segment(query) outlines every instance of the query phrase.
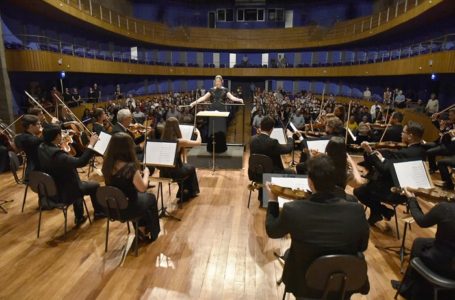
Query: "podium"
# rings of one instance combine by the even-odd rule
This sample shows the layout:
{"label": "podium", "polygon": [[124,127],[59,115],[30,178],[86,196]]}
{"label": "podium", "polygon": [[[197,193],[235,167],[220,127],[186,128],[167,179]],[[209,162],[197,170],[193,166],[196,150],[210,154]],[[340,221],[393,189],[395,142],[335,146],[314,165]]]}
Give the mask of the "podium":
{"label": "podium", "polygon": [[211,118],[212,126],[212,130],[211,134],[212,138],[212,170],[214,173],[216,168],[215,151],[215,146],[216,144],[215,139],[215,135],[214,128],[215,130],[214,122],[215,118],[226,118],[228,117],[230,113],[222,111],[218,111],[214,110],[216,111],[201,111],[196,114],[197,117],[209,117]]}

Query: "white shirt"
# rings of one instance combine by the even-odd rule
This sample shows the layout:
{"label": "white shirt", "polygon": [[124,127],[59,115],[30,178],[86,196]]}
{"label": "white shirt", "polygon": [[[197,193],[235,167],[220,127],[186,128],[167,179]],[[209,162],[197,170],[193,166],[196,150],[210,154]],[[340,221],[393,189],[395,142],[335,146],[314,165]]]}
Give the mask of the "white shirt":
{"label": "white shirt", "polygon": [[429,99],[425,109],[427,112],[433,114],[438,112],[439,110],[439,104],[438,99]]}
{"label": "white shirt", "polygon": [[363,93],[363,97],[367,99],[371,98],[371,91],[369,90],[365,90]]}

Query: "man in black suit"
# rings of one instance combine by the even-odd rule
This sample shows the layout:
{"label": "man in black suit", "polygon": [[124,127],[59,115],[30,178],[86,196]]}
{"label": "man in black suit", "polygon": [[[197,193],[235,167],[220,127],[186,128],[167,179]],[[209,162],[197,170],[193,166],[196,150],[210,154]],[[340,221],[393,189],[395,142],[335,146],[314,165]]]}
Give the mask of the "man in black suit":
{"label": "man in black suit", "polygon": [[424,128],[418,123],[410,121],[403,129],[402,135],[402,141],[408,147],[398,150],[390,150],[374,151],[366,141],[360,144],[365,151],[365,166],[372,166],[369,175],[370,181],[366,184],[354,189],[354,195],[364,204],[370,208],[370,215],[368,222],[372,225],[384,218],[390,220],[394,216],[394,211],[381,204],[382,201],[401,203],[406,201],[405,197],[391,193],[390,188],[394,186],[392,174],[393,163],[402,160],[426,160],[426,151],[422,143]]}
{"label": "man in black suit", "polygon": [[[266,220],[266,232],[270,238],[281,238],[290,233],[291,238],[291,247],[286,257],[282,279],[287,291],[292,293],[297,297],[320,298],[323,293],[310,289],[305,283],[306,271],[314,260],[321,256],[333,254],[348,254],[355,255],[368,249],[369,229],[364,213],[363,206],[358,203],[346,201],[335,193],[336,189],[335,167],[331,158],[326,155],[320,155],[309,160],[308,165],[308,183],[313,194],[304,201],[294,201],[284,204],[280,213],[277,196],[272,193],[266,184],[269,199]],[[367,279],[360,291],[363,295],[369,292],[369,283]]]}
{"label": "man in black suit", "polygon": [[38,151],[39,145],[43,142],[43,138],[37,137],[42,133],[42,128],[41,123],[38,117],[34,115],[24,115],[22,118],[22,126],[25,131],[21,134],[16,135],[15,139],[15,143],[17,147],[25,152],[27,159],[25,174],[25,181],[28,182],[28,177],[30,172],[36,170],[40,170],[40,167],[38,155]]}
{"label": "man in black suit", "polygon": [[260,130],[258,134],[252,138],[250,146],[250,154],[260,154],[265,155],[271,158],[273,162],[274,173],[280,173],[285,172],[281,159],[281,155],[290,153],[292,152],[293,142],[292,138],[288,138],[287,144],[283,145],[279,144],[278,140],[269,137],[272,132],[274,127],[274,120],[269,116],[265,116],[261,122],[260,126]]}
{"label": "man in black suit", "polygon": [[382,141],[386,142],[388,141],[397,142],[401,142],[401,134],[403,130],[403,126],[402,124],[403,118],[403,114],[400,112],[394,112],[392,116],[391,115],[391,119],[390,123],[391,125],[387,130]]}
{"label": "man in black suit", "polygon": [[95,219],[104,217],[103,211],[96,199],[96,191],[99,186],[97,182],[91,182],[81,181],[77,169],[87,165],[95,152],[92,150],[99,137],[95,133],[91,136],[89,144],[81,156],[76,158],[69,155],[58,146],[62,140],[61,129],[59,125],[50,125],[43,130],[44,141],[39,147],[38,154],[40,165],[42,170],[50,175],[54,180],[56,184],[58,192],[58,201],[66,203],[72,202],[76,200],[73,205],[76,219],[75,223],[78,226],[84,223],[87,218],[84,214],[82,202],[84,195],[90,195],[92,204],[94,209]]}

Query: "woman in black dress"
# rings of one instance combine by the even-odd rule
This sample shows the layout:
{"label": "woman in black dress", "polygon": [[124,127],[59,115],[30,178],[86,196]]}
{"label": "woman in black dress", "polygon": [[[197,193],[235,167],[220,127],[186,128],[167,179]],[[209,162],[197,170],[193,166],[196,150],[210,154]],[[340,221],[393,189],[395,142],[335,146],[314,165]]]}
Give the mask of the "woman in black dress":
{"label": "woman in black dress", "polygon": [[[185,201],[198,195],[200,191],[199,190],[198,180],[195,167],[191,165],[183,163],[182,157],[186,148],[197,146],[201,144],[201,137],[199,131],[195,128],[196,140],[189,140],[182,138],[178,120],[171,116],[166,122],[162,133],[161,140],[168,142],[177,142],[177,152],[175,160],[175,167],[168,168],[160,167],[160,177],[171,178],[179,183],[179,190],[177,194],[181,201]],[[184,181],[180,184],[181,179]],[[182,197],[179,196],[183,192]]]}
{"label": "woman in black dress", "polygon": [[102,170],[106,185],[117,187],[123,192],[128,199],[128,206],[124,213],[128,215],[135,215],[146,212],[144,216],[139,222],[139,230],[141,239],[148,242],[156,240],[160,231],[157,203],[155,196],[147,192],[150,173],[148,168],[144,168],[142,175],[140,170],[135,151],[135,144],[131,137],[126,133],[121,132],[113,135],[111,139],[105,155]]}

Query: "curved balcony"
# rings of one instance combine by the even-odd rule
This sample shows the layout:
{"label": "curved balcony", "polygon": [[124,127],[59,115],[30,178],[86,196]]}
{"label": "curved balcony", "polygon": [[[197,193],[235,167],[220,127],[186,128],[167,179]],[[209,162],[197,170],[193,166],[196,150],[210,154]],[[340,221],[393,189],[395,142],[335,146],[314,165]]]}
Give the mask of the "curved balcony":
{"label": "curved balcony", "polygon": [[[372,76],[422,74],[435,72],[440,73],[454,73],[452,56],[455,50],[455,34],[450,34],[441,37],[402,47],[386,50],[377,49],[353,52],[334,51],[326,52],[322,56],[327,59],[303,63],[284,64],[278,69],[276,64],[259,65],[243,64],[232,65],[233,68],[226,68],[226,64],[221,64],[221,68],[216,68],[214,64],[210,63],[199,65],[194,62],[176,62],[172,64],[168,61],[154,61],[147,54],[151,50],[143,49],[139,51],[136,59],[132,59],[131,52],[120,51],[110,51],[105,48],[89,48],[82,45],[68,43],[47,37],[30,35],[4,36],[5,46],[7,50],[7,63],[9,71],[40,71],[44,72],[59,71],[120,74],[194,76],[211,76],[215,73],[221,73],[232,76],[259,76],[270,77],[311,76],[315,77],[328,76]],[[319,52],[305,52],[307,57],[319,57]],[[62,65],[57,63],[61,60]]]}
{"label": "curved balcony", "polygon": [[[329,29],[317,26],[310,26],[297,28],[275,29],[258,29],[252,30],[218,29],[187,27],[172,28],[160,23],[144,21],[124,16],[97,4],[96,5],[90,0],[43,0],[37,5],[46,4],[42,9],[48,10],[50,6],[62,12],[70,15],[80,20],[114,33],[136,40],[148,43],[179,48],[231,50],[278,49],[282,50],[287,49],[310,48],[345,44],[366,39],[393,29],[412,20],[436,7],[441,7],[440,11],[445,11],[441,4],[452,6],[451,0],[400,0],[393,6],[374,15],[338,23]],[[18,2],[28,6],[28,1],[20,0]]]}

